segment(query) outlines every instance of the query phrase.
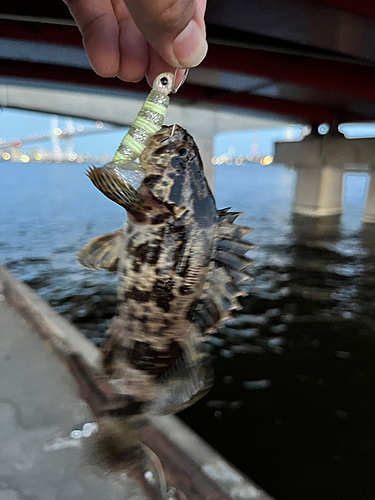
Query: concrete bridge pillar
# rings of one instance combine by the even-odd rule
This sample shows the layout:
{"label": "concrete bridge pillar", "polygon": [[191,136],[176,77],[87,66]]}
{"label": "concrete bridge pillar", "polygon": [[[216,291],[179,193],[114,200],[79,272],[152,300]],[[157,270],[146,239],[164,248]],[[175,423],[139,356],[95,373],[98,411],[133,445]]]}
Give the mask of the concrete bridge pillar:
{"label": "concrete bridge pillar", "polygon": [[364,208],[362,214],[362,218],[363,222],[370,223],[375,223],[375,171],[372,170],[368,184],[367,189]]}
{"label": "concrete bridge pillar", "polygon": [[[302,215],[321,216],[341,214],[344,165],[360,166],[373,163],[375,155],[375,138],[357,139],[347,139],[338,132],[321,136],[313,134],[298,142],[276,143],[274,161],[298,169],[295,196],[293,206],[293,211]],[[375,223],[375,180],[373,175],[369,185],[366,204],[363,214],[363,221]]]}
{"label": "concrete bridge pillar", "polygon": [[214,186],[214,166],[211,161],[213,154],[213,134],[211,137],[199,138],[197,141],[200,153],[204,168],[204,172],[209,185],[212,191]]}
{"label": "concrete bridge pillar", "polygon": [[316,167],[301,164],[297,166],[297,177],[293,205],[293,213],[309,216],[324,216],[341,214],[342,210],[343,169],[336,168],[328,166]]}

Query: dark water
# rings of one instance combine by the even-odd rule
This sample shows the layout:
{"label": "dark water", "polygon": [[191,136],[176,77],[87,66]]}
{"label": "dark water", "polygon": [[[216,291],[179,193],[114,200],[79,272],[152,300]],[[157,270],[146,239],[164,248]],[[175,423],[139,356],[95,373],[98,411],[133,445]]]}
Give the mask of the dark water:
{"label": "dark water", "polygon": [[[360,223],[361,201],[365,187],[366,177],[352,176],[347,178],[345,193],[345,212],[343,216],[314,219],[290,216],[291,191],[294,180],[293,173],[280,167],[222,167],[217,168],[215,188],[218,207],[231,206],[246,213],[238,221],[255,229],[248,239],[260,246],[252,255],[259,265],[253,270],[255,280],[248,286],[249,296],[243,300],[244,312],[232,320],[210,342],[216,370],[216,386],[202,401],[181,413],[183,419],[226,457],[279,500],[375,499],[375,227]],[[123,210],[110,202],[94,189],[84,175],[85,166],[69,165],[32,165],[0,164],[0,260],[99,345],[115,307],[115,277],[82,269],[75,261],[74,252],[92,236],[119,228],[123,221]]]}

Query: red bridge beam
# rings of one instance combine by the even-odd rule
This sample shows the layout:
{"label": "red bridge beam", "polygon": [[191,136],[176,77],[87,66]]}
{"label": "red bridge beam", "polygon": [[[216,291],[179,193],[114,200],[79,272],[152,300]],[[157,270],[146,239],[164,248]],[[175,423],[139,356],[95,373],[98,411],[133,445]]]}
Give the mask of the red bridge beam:
{"label": "red bridge beam", "polygon": [[[213,44],[210,44],[208,55],[201,65],[203,67],[217,69],[266,78],[276,82],[284,82],[327,91],[333,91],[337,93],[366,100],[375,101],[375,68],[361,65],[314,58],[294,56],[260,50]],[[40,42],[82,47],[81,36],[76,26],[56,25],[15,21],[0,21],[0,32],[2,37],[29,41]]]}
{"label": "red bridge beam", "polygon": [[362,15],[366,17],[370,17],[375,18],[375,5],[373,0],[362,0],[359,2],[353,2],[353,0],[316,0],[319,2],[323,3],[357,14]]}
{"label": "red bridge beam", "polygon": [[[257,110],[285,116],[307,122],[319,123],[326,122],[330,123],[334,122],[365,121],[371,119],[375,119],[375,115],[365,115],[334,109],[321,105],[306,103],[299,103],[291,101],[254,95],[244,92],[234,92],[185,83],[173,99],[177,101],[182,100],[200,101],[220,105],[225,105]],[[96,75],[92,70],[28,62],[10,61],[0,61],[0,75],[11,77],[53,82],[63,82],[73,84],[79,84],[119,90],[149,92],[149,85],[143,80],[137,84],[123,82],[117,78],[105,79]]]}
{"label": "red bridge beam", "polygon": [[77,26],[73,25],[53,24],[49,23],[25,21],[5,20],[0,19],[0,37],[33,42],[46,43],[51,43],[61,45],[79,47],[83,47],[82,38]]}
{"label": "red bridge beam", "polygon": [[217,69],[266,78],[276,82],[284,82],[327,91],[332,91],[349,96],[371,101],[375,101],[375,67],[363,66],[356,64],[344,63],[328,60],[275,53],[261,50],[233,47],[211,44],[207,56],[201,65],[208,68]]}

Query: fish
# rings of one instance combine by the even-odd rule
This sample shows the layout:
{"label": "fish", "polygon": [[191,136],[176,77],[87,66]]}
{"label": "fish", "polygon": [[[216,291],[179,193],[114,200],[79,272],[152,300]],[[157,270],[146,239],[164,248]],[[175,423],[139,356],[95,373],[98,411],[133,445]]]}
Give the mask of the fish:
{"label": "fish", "polygon": [[104,269],[118,274],[118,312],[109,327],[108,340],[103,349],[103,369],[108,381],[122,406],[122,415],[146,414],[150,415],[173,414],[189,406],[206,394],[213,384],[213,375],[208,353],[204,346],[207,336],[213,333],[219,324],[241,308],[237,298],[246,294],[239,285],[251,279],[247,269],[254,264],[245,254],[255,246],[242,239],[251,229],[233,223],[240,213],[217,209],[214,198],[206,179],[199,151],[192,137],[180,125],[164,126],[154,135],[140,157],[139,165],[144,177],[136,191],[117,171],[92,167],[87,174],[92,183],[107,197],[125,209],[128,215],[123,228],[94,238],[78,251],[76,258],[81,265],[92,270]]}
{"label": "fish", "polygon": [[147,416],[176,413],[197,401],[212,388],[214,376],[205,342],[221,321],[230,316],[232,311],[240,308],[237,298],[243,294],[238,285],[250,278],[246,270],[253,263],[244,255],[254,246],[241,239],[251,229],[232,224],[240,214],[216,209],[215,201],[207,183],[198,149],[192,137],[181,126],[162,127],[169,102],[169,95],[176,92],[188,75],[186,69],[180,84],[175,87],[177,69],[174,74],[166,73],[158,75],[134,122],[122,140],[111,161],[99,168],[93,166],[87,173],[90,180],[105,196],[125,209],[127,217],[123,228],[91,239],[76,255],[79,263],[89,269],[116,272],[118,276],[118,311],[108,330],[109,339],[103,347],[102,370],[90,365],[76,352],[67,357],[68,366],[76,378],[81,395],[89,405],[99,424],[92,452],[109,471],[124,471],[138,481],[151,500],[179,500],[180,495],[175,488],[169,489],[160,459],[147,443],[147,434],[140,432]]}

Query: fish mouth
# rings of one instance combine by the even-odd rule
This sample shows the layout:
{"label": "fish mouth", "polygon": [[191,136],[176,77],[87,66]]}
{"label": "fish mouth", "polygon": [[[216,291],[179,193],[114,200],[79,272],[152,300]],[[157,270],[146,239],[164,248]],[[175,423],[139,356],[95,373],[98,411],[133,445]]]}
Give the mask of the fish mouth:
{"label": "fish mouth", "polygon": [[177,125],[173,125],[167,126],[168,125],[163,125],[156,133],[151,136],[150,140],[150,144],[154,142],[154,145],[159,145],[166,141],[166,140],[170,139],[173,134],[173,131],[176,126]]}
{"label": "fish mouth", "polygon": [[[100,169],[104,175],[109,174],[118,178],[124,185],[128,189],[138,191],[141,186],[143,181],[147,175],[154,174],[158,175],[155,171],[155,159],[154,152],[159,148],[170,138],[173,132],[174,126],[164,126],[157,132],[151,136],[149,143],[140,155],[139,162],[135,161],[112,161],[102,166]],[[171,134],[171,128],[173,128]]]}
{"label": "fish mouth", "polygon": [[114,174],[131,188],[137,191],[140,187],[145,177],[149,174],[153,172],[152,158],[153,154],[152,152],[160,146],[171,137],[170,127],[164,126],[150,138],[150,142],[141,154],[139,159],[139,163],[135,161],[127,161],[123,163],[118,161],[112,161],[103,166],[102,169]]}
{"label": "fish mouth", "polygon": [[166,142],[170,139],[173,134],[173,130],[175,126],[167,126],[163,125],[160,130],[151,136],[150,141],[148,145],[144,150],[140,156],[139,161],[140,166],[143,172],[147,174],[153,172],[154,168],[153,164],[155,159],[154,155],[156,150],[162,146]]}

